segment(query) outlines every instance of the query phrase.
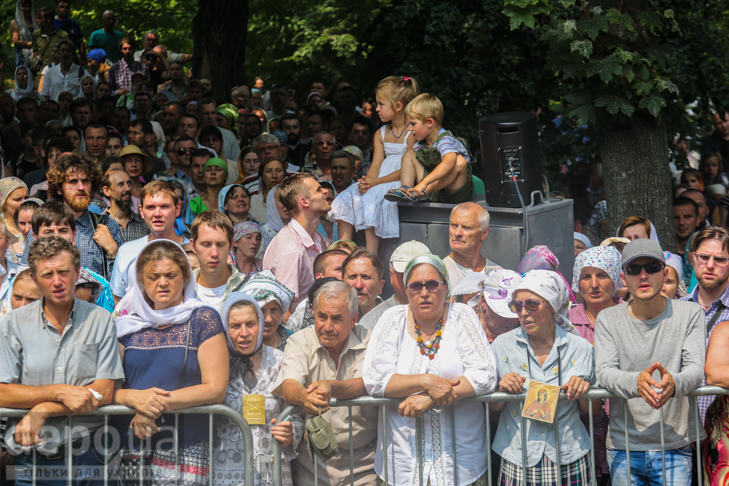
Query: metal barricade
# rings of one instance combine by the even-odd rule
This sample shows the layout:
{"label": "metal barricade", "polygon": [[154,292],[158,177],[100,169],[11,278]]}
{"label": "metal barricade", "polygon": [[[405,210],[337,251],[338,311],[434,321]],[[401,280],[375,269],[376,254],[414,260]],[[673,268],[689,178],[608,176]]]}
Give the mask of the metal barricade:
{"label": "metal barricade", "polygon": [[[241,414],[226,405],[216,404],[169,411],[164,415],[174,415],[175,484],[179,484],[178,449],[178,439],[177,435],[179,415],[192,414],[208,414],[209,435],[208,460],[209,468],[208,475],[209,485],[213,486],[214,482],[213,451],[213,415],[220,415],[233,421],[241,430],[244,446],[244,485],[253,485],[254,479],[254,461],[253,438],[250,427]],[[108,444],[109,416],[132,415],[137,414],[135,409],[119,405],[110,405],[82,415],[87,416],[103,416],[104,422],[105,448]],[[68,486],[72,486],[73,480],[73,449],[71,433],[74,418],[80,415],[71,415],[66,426],[67,480]],[[0,417],[16,417],[21,418],[27,414],[27,410],[4,408],[0,408]],[[104,476],[104,486],[109,486],[109,454],[104,454],[103,472]],[[142,459],[142,447],[140,447],[140,461],[139,482],[140,486],[144,484],[144,463]],[[33,468],[32,485],[36,485],[36,476],[37,460],[35,448],[33,448]]]}
{"label": "metal barricade", "polygon": [[[353,444],[352,431],[352,406],[374,406],[381,407],[381,418],[379,426],[383,428],[384,443],[377,445],[383,449],[382,478],[387,485],[399,486],[389,481],[387,453],[387,421],[385,405],[399,405],[405,398],[380,398],[368,396],[350,400],[331,399],[330,407],[348,407],[350,421],[349,440],[350,452]],[[515,395],[504,393],[493,393],[493,394],[464,398],[455,403],[483,402],[485,406],[486,427],[484,431],[487,443],[487,477],[489,486],[493,486],[491,474],[491,443],[490,402],[525,401],[526,393]],[[697,399],[693,400],[695,411],[696,445],[696,466],[700,485],[702,480],[703,471],[701,454],[700,431],[702,427]],[[274,455],[273,486],[281,486],[282,476],[282,451],[279,441],[273,440]],[[589,425],[592,485],[596,486],[593,419],[593,405],[589,401]],[[704,395],[729,395],[729,389],[712,386],[702,386],[687,394],[692,397]],[[604,389],[594,388],[584,394],[580,399],[598,399],[621,398]],[[520,429],[522,437],[522,477],[527,478],[526,460],[527,456],[525,420],[522,416]],[[663,410],[661,409],[659,415],[660,419],[663,484],[667,486],[666,473]],[[453,484],[459,485],[456,451],[455,427],[451,426],[451,439],[453,451]],[[556,465],[561,477],[561,454],[559,438],[559,426],[555,417],[554,425],[557,456]],[[287,406],[279,415],[277,422],[281,421],[291,414],[301,411],[302,407]],[[420,450],[417,455],[419,473],[419,485],[423,486],[428,483],[423,481],[423,458]],[[625,432],[627,468],[630,472],[630,448],[628,427]],[[353,457],[350,453],[350,484],[354,485]],[[422,429],[417,427],[415,444],[419,443]],[[454,409],[452,405],[444,408],[450,408],[450,417],[453,425]],[[566,393],[561,392],[558,400],[567,400]],[[625,406],[625,423],[628,424],[628,407]],[[315,484],[318,484],[317,468],[315,464]],[[629,485],[631,480],[628,473]]]}

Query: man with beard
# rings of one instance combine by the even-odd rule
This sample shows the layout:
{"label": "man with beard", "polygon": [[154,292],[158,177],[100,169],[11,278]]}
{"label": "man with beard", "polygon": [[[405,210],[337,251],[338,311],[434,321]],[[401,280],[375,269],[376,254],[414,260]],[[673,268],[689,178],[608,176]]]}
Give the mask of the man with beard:
{"label": "man with beard", "polygon": [[110,281],[110,285],[116,303],[125,295],[128,285],[128,270],[136,261],[143,248],[151,241],[158,239],[167,239],[175,242],[183,246],[188,244],[189,240],[177,234],[175,230],[175,222],[181,211],[181,202],[178,198],[177,190],[173,184],[165,181],[156,180],[145,185],[141,192],[140,197],[139,213],[149,229],[149,235],[123,244],[119,250],[119,254]]}
{"label": "man with beard", "polygon": [[[717,323],[729,320],[729,231],[723,227],[715,226],[708,226],[699,232],[692,242],[691,250],[694,254],[694,269],[698,282],[693,292],[681,299],[701,304],[705,312],[706,326],[706,346]],[[698,400],[702,423],[708,408],[715,398],[714,396],[700,396]]]}
{"label": "man with beard", "polygon": [[100,167],[102,162],[106,157],[106,148],[109,138],[108,129],[103,125],[97,122],[91,122],[84,128],[84,142],[87,150],[86,153],[94,160],[96,167]]}
{"label": "man with beard", "polygon": [[288,153],[288,162],[293,165],[301,167],[304,164],[306,156],[311,149],[311,143],[304,143],[300,141],[301,129],[301,122],[294,114],[286,114],[281,119],[281,127],[288,139],[289,148]]}
{"label": "man with beard", "polygon": [[[48,171],[48,194],[50,199],[64,202],[73,211],[76,218],[77,231],[75,243],[81,254],[81,264],[106,278],[111,275],[118,249],[124,243],[119,225],[111,218],[104,215],[98,216],[88,211],[94,194],[98,193],[100,182],[100,175],[92,160],[86,155],[71,154],[60,158]],[[28,252],[33,240],[33,230],[29,233],[22,261],[26,265],[28,261]]]}
{"label": "man with beard", "polygon": [[121,134],[125,135],[126,134],[131,122],[131,111],[125,107],[121,106],[115,108],[112,115],[111,123],[114,128]]}
{"label": "man with beard", "polygon": [[120,169],[110,169],[102,178],[102,190],[104,195],[112,202],[106,213],[120,225],[124,243],[149,235],[150,231],[140,215],[132,211],[132,199],[131,178],[126,172]]}

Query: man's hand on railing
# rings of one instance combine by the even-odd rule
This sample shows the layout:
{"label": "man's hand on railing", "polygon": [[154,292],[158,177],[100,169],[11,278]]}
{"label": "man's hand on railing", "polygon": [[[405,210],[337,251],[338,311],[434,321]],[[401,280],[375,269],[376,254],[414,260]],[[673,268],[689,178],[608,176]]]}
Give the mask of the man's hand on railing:
{"label": "man's hand on railing", "polygon": [[526,379],[517,373],[515,372],[509,372],[501,379],[499,383],[499,387],[498,391],[513,394],[518,394],[522,393],[524,384]]}
{"label": "man's hand on railing", "polygon": [[39,435],[40,430],[50,416],[45,409],[45,404],[38,404],[26,414],[21,421],[17,424],[15,434],[15,442],[21,446],[31,446],[43,442]]}
{"label": "man's hand on railing", "polygon": [[[650,366],[640,374],[637,380],[637,389],[643,399],[653,408],[658,410],[672,397],[675,392],[675,382],[672,376],[663,366],[656,362]],[[661,383],[657,383],[651,376],[655,371],[659,371],[661,378]],[[661,389],[660,393],[655,391],[654,388]]]}
{"label": "man's hand on railing", "polygon": [[141,440],[147,439],[160,430],[153,419],[151,419],[145,415],[138,412],[134,417],[129,427],[133,427],[135,436]]}
{"label": "man's hand on railing", "polygon": [[138,412],[154,420],[160,417],[162,413],[167,412],[170,410],[166,397],[169,397],[170,392],[159,388],[152,388],[144,390],[129,390],[127,393],[127,403]]}
{"label": "man's hand on railing", "polygon": [[307,413],[310,415],[317,415],[321,412],[324,413],[330,409],[329,404],[331,397],[331,387],[327,381],[323,380],[312,383],[307,389],[307,393],[304,405]]}
{"label": "man's hand on railing", "polygon": [[100,405],[100,401],[96,399],[88,388],[79,386],[63,385],[57,385],[61,388],[57,394],[56,401],[61,403],[74,413],[77,414],[89,412],[95,410]]}
{"label": "man's hand on railing", "polygon": [[435,405],[442,406],[450,405],[452,403],[457,400],[457,393],[453,387],[457,386],[460,382],[460,378],[449,380],[445,378],[430,374],[427,374],[426,388],[425,390],[431,399],[434,401]]}
{"label": "man's hand on railing", "polygon": [[590,385],[588,382],[577,376],[572,376],[567,384],[561,386],[561,390],[567,392],[567,398],[571,400],[575,400],[586,393],[590,389]]}
{"label": "man's hand on railing", "polygon": [[398,405],[398,411],[401,416],[406,416],[410,418],[415,418],[422,417],[423,413],[436,404],[430,396],[423,394],[419,394],[415,395],[411,395]]}

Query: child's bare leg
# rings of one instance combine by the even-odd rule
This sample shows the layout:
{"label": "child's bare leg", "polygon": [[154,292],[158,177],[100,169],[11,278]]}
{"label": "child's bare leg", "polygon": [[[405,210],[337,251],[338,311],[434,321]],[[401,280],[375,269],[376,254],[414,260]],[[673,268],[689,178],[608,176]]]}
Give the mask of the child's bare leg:
{"label": "child's bare leg", "polygon": [[339,239],[346,240],[352,240],[354,233],[354,226],[346,221],[341,220],[337,220],[338,233]]}
{"label": "child's bare leg", "polygon": [[380,239],[375,233],[375,227],[365,228],[366,248],[376,254],[378,250],[379,246]]}
{"label": "child's bare leg", "polygon": [[408,150],[402,157],[400,177],[401,177],[401,185],[413,186],[416,182],[417,172],[417,168],[420,164],[417,160],[414,150]]}
{"label": "child's bare leg", "polygon": [[468,174],[467,167],[468,163],[464,157],[460,155],[457,155],[456,164],[453,170],[442,178],[428,184],[427,190],[430,195],[437,191],[444,190],[449,193],[461,188],[467,181]]}

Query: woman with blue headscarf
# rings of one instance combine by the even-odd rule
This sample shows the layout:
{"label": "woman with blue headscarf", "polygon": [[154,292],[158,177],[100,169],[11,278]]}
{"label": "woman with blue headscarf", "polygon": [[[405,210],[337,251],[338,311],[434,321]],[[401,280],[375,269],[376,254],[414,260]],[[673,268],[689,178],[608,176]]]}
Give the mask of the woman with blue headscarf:
{"label": "woman with blue headscarf", "polygon": [[[495,389],[497,377],[495,360],[479,318],[471,308],[464,304],[447,302],[450,296],[447,270],[441,259],[432,254],[413,258],[406,266],[404,274],[408,304],[393,307],[382,315],[370,337],[362,373],[367,392],[373,396],[405,399],[400,405],[386,405],[387,429],[378,428],[378,445],[376,449],[375,471],[381,479],[385,478],[383,461],[388,460],[389,484],[409,484],[418,473],[416,446],[412,438],[417,427],[423,431],[423,462],[426,467],[423,482],[436,486],[451,486],[457,481],[450,473],[456,455],[459,472],[458,485],[484,484],[487,465],[484,407],[477,403],[454,402],[461,398],[489,393]],[[455,439],[455,452],[451,443],[453,430]]]}
{"label": "woman with blue headscarf", "polygon": [[[225,329],[229,353],[229,385],[223,404],[229,406],[243,415],[249,423],[253,437],[254,457],[260,454],[271,455],[273,451],[273,440],[278,440],[282,446],[282,485],[289,486],[293,484],[289,461],[296,457],[296,449],[303,435],[304,424],[300,414],[293,414],[290,420],[276,424],[276,418],[285,406],[283,399],[272,394],[282,364],[283,352],[263,344],[263,334],[264,320],[262,311],[256,299],[242,292],[233,292],[227,298],[220,314]],[[214,424],[214,484],[221,486],[233,486],[241,483],[244,473],[244,446],[240,428],[230,419],[217,415]],[[254,486],[272,485],[272,463],[266,463],[254,471]],[[251,401],[247,401],[247,396],[262,397],[264,416],[254,420],[250,413]],[[248,410],[244,404],[249,404]]]}

